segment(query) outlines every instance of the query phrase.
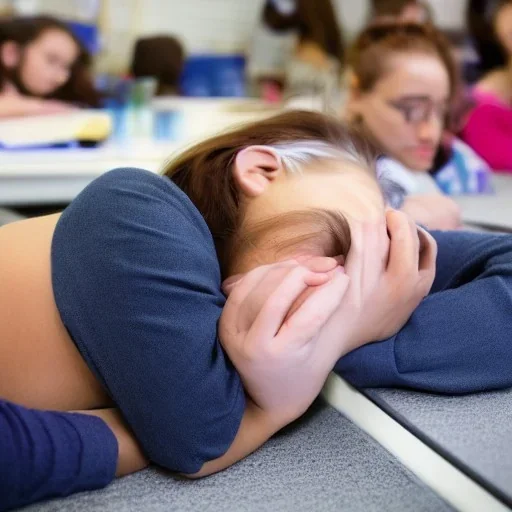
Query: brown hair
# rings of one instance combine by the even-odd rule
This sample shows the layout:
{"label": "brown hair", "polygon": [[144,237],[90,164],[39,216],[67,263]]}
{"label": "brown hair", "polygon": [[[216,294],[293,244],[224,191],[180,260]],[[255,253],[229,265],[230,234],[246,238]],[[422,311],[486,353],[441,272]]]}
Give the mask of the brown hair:
{"label": "brown hair", "polygon": [[325,52],[336,59],[343,66],[345,58],[342,30],[338,22],[335,10],[330,0],[296,0],[296,10],[289,15],[283,14],[276,9],[272,1],[267,0],[263,13],[263,20],[267,26],[277,32],[291,30],[297,31],[300,39],[314,42]]}
{"label": "brown hair", "polygon": [[358,87],[363,91],[370,91],[379,79],[388,69],[388,57],[395,53],[424,53],[437,56],[442,62],[448,72],[450,84],[450,100],[454,99],[458,92],[460,83],[459,70],[455,62],[449,42],[435,27],[427,24],[405,23],[397,21],[387,21],[385,22],[376,22],[367,27],[357,38],[352,48],[349,59],[349,64],[358,81]]}
{"label": "brown hair", "polygon": [[512,0],[495,0],[491,2],[488,0],[469,0],[466,11],[466,20],[469,32],[479,57],[479,62],[482,73],[486,73],[492,70],[506,66],[509,59],[507,53],[498,39],[495,29],[495,25],[496,19],[501,9],[512,5]]}
{"label": "brown hair", "polygon": [[[100,96],[96,90],[89,70],[91,62],[90,55],[80,41],[66,24],[50,16],[39,16],[35,17],[22,17],[5,20],[0,23],[0,47],[6,42],[11,41],[23,48],[40,37],[45,32],[49,30],[58,30],[66,33],[72,38],[79,50],[79,54],[72,67],[69,79],[65,84],[51,94],[49,98],[63,101],[72,102],[86,106],[97,107],[100,103]],[[0,89],[5,79],[13,80],[23,94],[32,95],[24,86],[19,77],[19,70],[6,70],[0,60]]]}
{"label": "brown hair", "polygon": [[345,255],[350,245],[349,227],[341,215],[315,210],[282,216],[257,226],[244,226],[243,234],[241,228],[243,222],[240,195],[233,176],[232,167],[236,154],[250,145],[266,145],[274,148],[299,142],[305,147],[321,143],[335,151],[339,159],[351,160],[368,169],[373,169],[373,163],[376,153],[373,147],[356,131],[335,118],[314,112],[300,111],[289,111],[265,120],[254,123],[204,141],[187,150],[166,166],[164,174],[179,186],[189,197],[203,216],[212,233],[222,269],[225,273],[231,265],[235,247],[238,251],[244,244],[256,244],[264,231],[280,229],[299,223],[308,228],[306,232],[300,229],[298,235],[281,241],[281,247],[294,245],[318,235],[319,229],[331,233],[330,240],[323,244],[327,253],[339,251]]}
{"label": "brown hair", "polygon": [[175,93],[179,92],[179,83],[184,61],[184,51],[182,45],[176,38],[169,36],[154,36],[138,39],[135,44],[131,67],[131,72],[134,77],[155,77],[158,82],[157,95]]}

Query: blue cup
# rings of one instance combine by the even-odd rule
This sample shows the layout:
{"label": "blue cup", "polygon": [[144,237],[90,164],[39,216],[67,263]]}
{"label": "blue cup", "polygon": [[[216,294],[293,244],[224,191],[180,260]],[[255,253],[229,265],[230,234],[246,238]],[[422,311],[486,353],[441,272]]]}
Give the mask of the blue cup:
{"label": "blue cup", "polygon": [[154,139],[158,141],[169,141],[178,139],[178,129],[179,113],[172,110],[156,110],[154,113],[153,120],[154,124],[153,133]]}

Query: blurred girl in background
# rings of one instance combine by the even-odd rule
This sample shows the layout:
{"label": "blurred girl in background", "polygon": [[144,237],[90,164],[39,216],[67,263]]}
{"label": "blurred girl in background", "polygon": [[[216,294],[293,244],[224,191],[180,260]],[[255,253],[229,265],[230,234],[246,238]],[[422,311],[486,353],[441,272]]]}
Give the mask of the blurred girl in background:
{"label": "blurred girl in background", "polygon": [[356,41],[349,62],[352,76],[346,114],[352,124],[360,127],[381,149],[386,158],[381,160],[379,168],[384,178],[394,184],[394,207],[401,207],[421,223],[433,229],[454,229],[460,226],[460,212],[455,202],[442,194],[473,193],[487,192],[490,187],[488,166],[463,143],[445,132],[450,116],[451,107],[457,97],[459,84],[458,73],[448,43],[433,26],[396,22],[375,23],[363,31]]}
{"label": "blurred girl in background", "polygon": [[339,105],[341,76],[345,55],[342,31],[333,5],[331,0],[324,0],[313,2],[306,0],[267,0],[263,10],[261,27],[257,30],[251,51],[250,73],[257,79],[268,80],[271,74],[284,84],[286,96],[315,96],[320,98],[325,106]]}
{"label": "blurred girl in background", "polygon": [[78,106],[95,107],[99,105],[99,96],[94,87],[92,78],[89,72],[90,56],[66,24],[56,19],[45,16],[9,19],[0,23],[0,117],[4,117],[65,112]]}

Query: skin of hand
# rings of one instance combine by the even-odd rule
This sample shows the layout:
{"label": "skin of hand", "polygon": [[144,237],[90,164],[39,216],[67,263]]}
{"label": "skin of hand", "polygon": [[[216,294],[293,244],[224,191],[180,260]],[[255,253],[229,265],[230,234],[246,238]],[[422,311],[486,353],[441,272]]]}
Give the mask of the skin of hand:
{"label": "skin of hand", "polygon": [[[348,352],[366,343],[388,338],[398,332],[424,297],[428,294],[435,276],[435,266],[437,247],[433,238],[403,213],[389,209],[383,222],[354,223],[351,229],[352,243],[344,268],[349,283],[339,306],[323,328],[322,336],[331,339],[324,347],[326,360],[331,361],[331,369],[337,360]],[[308,287],[296,298],[285,318],[289,319],[316,290]],[[261,293],[263,297],[268,297],[278,282],[275,273],[285,271],[275,267],[274,276],[268,275],[265,289]]]}
{"label": "skin of hand", "polygon": [[[265,412],[278,429],[299,417],[308,408],[320,391],[334,362],[329,359],[326,346],[332,342],[331,338],[323,336],[323,327],[339,307],[347,289],[349,280],[335,259],[318,257],[302,262],[293,260],[259,267],[249,272],[237,282],[226,282],[224,288],[229,294],[219,325],[219,334],[222,345],[240,374],[247,393],[257,406]],[[292,315],[288,315],[289,310],[304,291],[309,289],[313,291],[301,304]]]}
{"label": "skin of hand", "polygon": [[[25,115],[35,115],[54,114],[72,112],[78,110],[75,106],[61,101],[48,99],[23,96],[13,87],[7,87],[0,95],[0,117],[7,117]],[[4,110],[5,116],[2,116],[1,110]],[[5,109],[1,108],[5,102]]]}
{"label": "skin of hand", "polygon": [[462,225],[461,211],[459,206],[452,198],[439,194],[427,194],[423,195],[407,196],[401,210],[411,216],[416,222],[425,226],[429,229],[436,230],[454,230],[459,229]]}
{"label": "skin of hand", "polygon": [[332,316],[326,328],[326,335],[342,335],[346,337],[344,354],[367,343],[386,339],[397,333],[407,322],[413,312],[430,290],[435,276],[435,265],[437,253],[437,246],[434,239],[426,232],[417,226],[406,214],[393,210],[387,210],[384,225],[373,223],[354,224],[352,230],[352,244],[345,265],[345,270],[351,281],[340,308]]}

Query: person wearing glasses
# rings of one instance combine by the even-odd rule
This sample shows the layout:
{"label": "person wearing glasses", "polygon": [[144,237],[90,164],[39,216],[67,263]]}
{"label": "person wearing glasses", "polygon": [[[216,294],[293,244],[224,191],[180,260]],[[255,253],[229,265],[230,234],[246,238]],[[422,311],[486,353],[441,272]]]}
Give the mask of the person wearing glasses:
{"label": "person wearing glasses", "polygon": [[383,156],[377,165],[382,178],[393,184],[394,196],[393,205],[409,213],[416,221],[433,229],[455,229],[461,226],[460,209],[449,195],[468,193],[486,193],[491,191],[490,173],[487,165],[467,146],[448,132],[452,122],[452,109],[458,99],[459,89],[458,71],[448,43],[433,26],[391,21],[374,23],[365,29],[356,40],[350,56],[350,91],[345,114],[349,121],[360,128],[381,149]]}

